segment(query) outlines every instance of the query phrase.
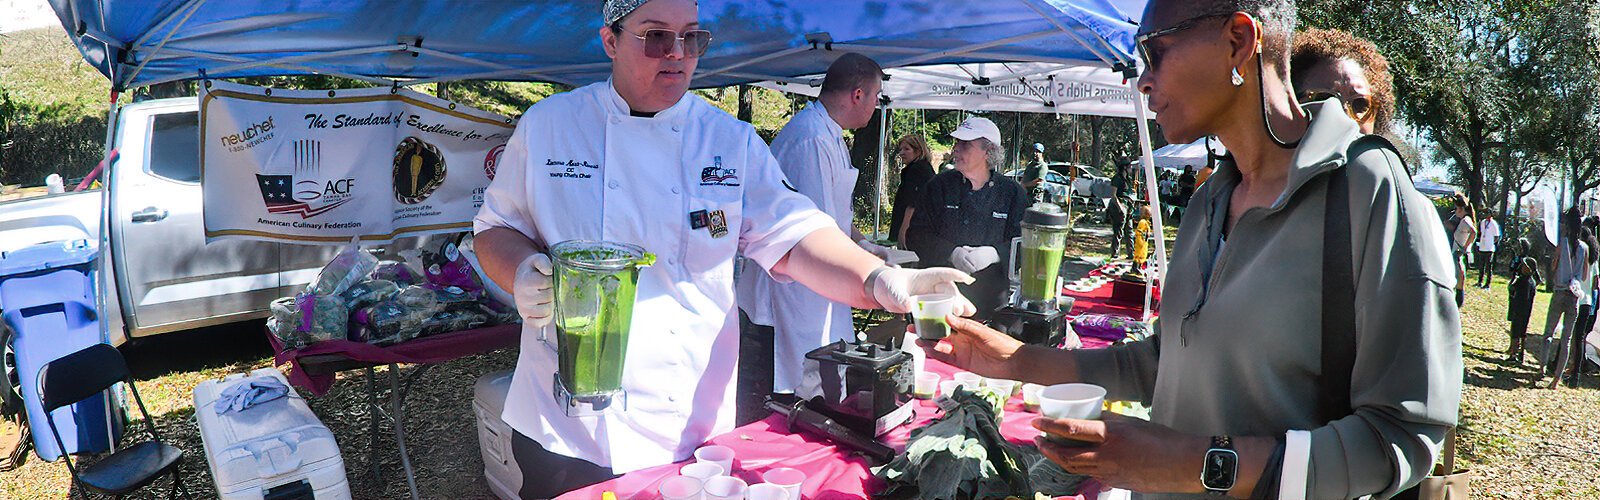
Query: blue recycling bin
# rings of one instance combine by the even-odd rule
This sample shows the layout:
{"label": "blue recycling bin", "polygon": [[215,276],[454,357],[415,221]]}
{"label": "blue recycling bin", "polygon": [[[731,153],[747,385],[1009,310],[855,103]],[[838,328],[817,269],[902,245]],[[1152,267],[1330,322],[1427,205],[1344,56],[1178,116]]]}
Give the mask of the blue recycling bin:
{"label": "blue recycling bin", "polygon": [[62,450],[53,438],[44,413],[38,382],[39,372],[47,363],[79,350],[104,341],[96,309],[95,266],[98,249],[85,240],[39,244],[0,254],[0,317],[12,331],[21,392],[37,455],[43,460],[55,461],[64,453],[95,453],[109,450],[114,439],[120,438],[124,422],[120,399],[109,391],[57,410],[52,414],[66,450]]}

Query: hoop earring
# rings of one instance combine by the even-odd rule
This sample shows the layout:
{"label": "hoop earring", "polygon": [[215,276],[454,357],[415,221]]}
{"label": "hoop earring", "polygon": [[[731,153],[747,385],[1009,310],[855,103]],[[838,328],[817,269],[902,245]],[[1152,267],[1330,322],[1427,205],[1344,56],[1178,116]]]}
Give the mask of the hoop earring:
{"label": "hoop earring", "polygon": [[1231,76],[1231,84],[1237,87],[1243,85],[1244,81],[1243,77],[1236,68],[1230,68]]}

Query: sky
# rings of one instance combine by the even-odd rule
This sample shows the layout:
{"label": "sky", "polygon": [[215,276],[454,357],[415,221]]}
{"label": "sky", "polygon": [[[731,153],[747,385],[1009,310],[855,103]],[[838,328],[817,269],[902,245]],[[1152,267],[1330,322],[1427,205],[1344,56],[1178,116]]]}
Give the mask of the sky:
{"label": "sky", "polygon": [[0,12],[7,13],[0,16],[0,33],[24,30],[55,25],[59,26],[60,22],[45,0],[0,0]]}

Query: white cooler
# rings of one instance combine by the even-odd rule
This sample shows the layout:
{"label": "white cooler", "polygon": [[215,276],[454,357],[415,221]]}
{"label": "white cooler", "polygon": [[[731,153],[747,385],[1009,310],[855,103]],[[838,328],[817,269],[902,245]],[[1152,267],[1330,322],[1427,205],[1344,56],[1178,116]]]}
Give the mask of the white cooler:
{"label": "white cooler", "polygon": [[207,460],[219,497],[224,500],[350,499],[351,495],[339,449],[332,434],[313,413],[303,399],[291,387],[286,397],[256,405],[245,410],[218,415],[213,406],[224,391],[235,383],[255,378],[272,377],[288,386],[286,378],[276,368],[264,368],[247,374],[234,374],[223,379],[202,382],[194,391],[195,413]]}
{"label": "white cooler", "polygon": [[515,461],[512,450],[513,431],[501,418],[512,377],[512,370],[487,374],[479,378],[475,385],[474,411],[476,415],[480,450],[484,464],[484,474],[490,489],[500,500],[518,500],[523,477],[520,468]]}

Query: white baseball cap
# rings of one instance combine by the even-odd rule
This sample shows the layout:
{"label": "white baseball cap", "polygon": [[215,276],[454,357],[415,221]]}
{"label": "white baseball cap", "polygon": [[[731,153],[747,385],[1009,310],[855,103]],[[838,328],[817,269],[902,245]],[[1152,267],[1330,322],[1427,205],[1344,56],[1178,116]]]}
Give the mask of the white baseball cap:
{"label": "white baseball cap", "polygon": [[998,128],[991,120],[980,117],[968,117],[949,135],[955,139],[967,141],[983,138],[988,139],[997,147],[1002,147],[1001,134]]}

